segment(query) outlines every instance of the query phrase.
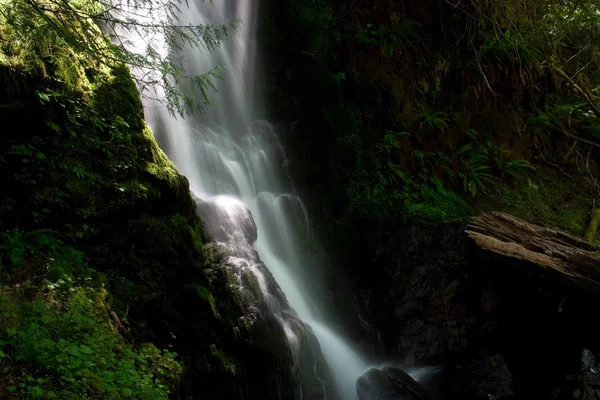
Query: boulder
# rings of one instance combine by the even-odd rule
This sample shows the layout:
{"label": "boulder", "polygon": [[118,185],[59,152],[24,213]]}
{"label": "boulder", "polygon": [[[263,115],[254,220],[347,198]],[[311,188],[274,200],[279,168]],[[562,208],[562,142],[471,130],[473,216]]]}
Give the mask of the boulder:
{"label": "boulder", "polygon": [[357,391],[360,400],[426,400],[431,399],[431,395],[417,382],[403,370],[390,367],[385,367],[380,369],[372,368],[363,374],[357,381]]}
{"label": "boulder", "polygon": [[567,376],[565,381],[559,389],[555,390],[555,399],[560,400],[567,399],[596,400],[600,400],[600,361],[597,355],[593,354],[590,350],[584,349],[581,356],[580,369],[575,373]]}
{"label": "boulder", "polygon": [[512,388],[512,376],[502,356],[497,353],[492,353],[480,352],[458,364],[453,367],[450,376],[451,392],[453,398],[470,399],[501,399],[514,394]]}

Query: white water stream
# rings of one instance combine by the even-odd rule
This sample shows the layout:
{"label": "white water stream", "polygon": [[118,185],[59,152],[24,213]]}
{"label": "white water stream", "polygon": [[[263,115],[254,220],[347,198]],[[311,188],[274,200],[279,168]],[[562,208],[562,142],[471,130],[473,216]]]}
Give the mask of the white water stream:
{"label": "white water stream", "polygon": [[[240,29],[212,54],[190,50],[186,52],[186,75],[196,75],[205,73],[217,65],[225,66],[224,81],[217,83],[218,93],[210,93],[212,105],[200,117],[176,119],[169,115],[166,109],[149,100],[145,101],[147,119],[165,152],[189,180],[192,192],[199,198],[215,207],[214,218],[205,220],[211,233],[228,251],[230,265],[242,272],[249,270],[255,275],[262,291],[270,302],[271,311],[281,323],[291,347],[298,342],[298,332],[292,320],[286,317],[285,307],[269,291],[265,276],[257,266],[262,260],[285,295],[289,304],[303,322],[311,327],[320,344],[321,350],[333,374],[338,391],[344,400],[357,400],[356,380],[369,366],[351,345],[330,328],[320,316],[318,310],[319,300],[314,298],[305,245],[310,233],[309,219],[302,200],[293,193],[286,169],[286,159],[276,131],[268,122],[255,120],[257,84],[260,80],[256,67],[259,55],[257,43],[257,24],[259,0],[221,0],[213,3],[197,0],[182,12],[182,23],[195,25],[220,24],[237,19],[241,20]],[[249,248],[248,235],[252,222],[244,207],[249,209],[256,224],[258,236],[253,249]],[[167,45],[163,42],[162,51],[167,51]],[[253,254],[253,250],[257,251],[260,261]],[[143,40],[137,40],[140,47],[144,45]]]}

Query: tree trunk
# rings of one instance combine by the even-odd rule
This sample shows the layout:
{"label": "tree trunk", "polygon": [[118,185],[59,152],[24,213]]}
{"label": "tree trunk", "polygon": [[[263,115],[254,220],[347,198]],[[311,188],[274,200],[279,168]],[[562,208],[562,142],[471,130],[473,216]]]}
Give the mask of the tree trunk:
{"label": "tree trunk", "polygon": [[[600,297],[600,249],[592,243],[559,230],[545,225],[529,223],[508,214],[496,212],[491,214],[485,213],[474,217],[466,232],[480,248],[504,256],[527,262],[531,265],[538,267],[560,282],[584,291],[596,297]],[[596,214],[600,220],[600,214]]]}
{"label": "tree trunk", "polygon": [[600,209],[596,208],[593,213],[589,224],[588,229],[585,235],[585,240],[590,240],[595,236],[597,232],[598,226],[600,223]]}

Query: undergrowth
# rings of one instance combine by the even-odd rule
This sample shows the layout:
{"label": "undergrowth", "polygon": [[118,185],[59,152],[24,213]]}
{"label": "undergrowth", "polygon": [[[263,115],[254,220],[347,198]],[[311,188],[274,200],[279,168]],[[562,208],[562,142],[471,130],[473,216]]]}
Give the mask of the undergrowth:
{"label": "undergrowth", "polygon": [[111,308],[109,295],[104,287],[106,280],[103,275],[89,268],[82,253],[62,243],[52,231],[21,232],[16,230],[1,234],[0,293],[0,397],[10,399],[125,399],[154,399],[167,398],[181,376],[182,366],[176,361],[174,352],[158,349],[150,343],[134,344],[125,338],[127,329]]}

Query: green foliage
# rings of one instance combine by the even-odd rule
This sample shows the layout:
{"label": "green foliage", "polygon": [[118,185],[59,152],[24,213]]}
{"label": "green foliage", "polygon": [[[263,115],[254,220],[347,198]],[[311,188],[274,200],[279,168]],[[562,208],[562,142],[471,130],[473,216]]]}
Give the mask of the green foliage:
{"label": "green foliage", "polygon": [[395,133],[391,131],[387,131],[384,137],[384,148],[387,153],[391,152],[393,148],[397,149],[401,148],[399,140],[402,137],[406,136],[410,136],[410,132],[403,132]]}
{"label": "green foliage", "polygon": [[527,121],[527,129],[545,142],[550,142],[553,133],[558,133],[562,135],[573,136],[593,141],[597,141],[600,137],[600,126],[599,119],[587,103],[581,102],[555,103],[557,99],[552,99],[546,107],[545,111],[529,117]]}
{"label": "green foliage", "polygon": [[[315,60],[321,62],[325,60],[330,49],[334,44],[340,40],[340,36],[335,27],[335,13],[328,0],[297,0],[292,3],[292,11],[297,17],[302,28],[310,33],[308,47],[301,52]],[[342,79],[342,75],[337,75],[336,80],[338,82]]]}
{"label": "green foliage", "polygon": [[[411,155],[416,164],[416,168],[408,169],[393,161],[396,154],[401,153],[412,146],[410,142],[412,136],[406,132],[395,133],[388,130],[383,137],[383,142],[369,158],[374,161],[376,179],[370,178],[366,169],[362,170],[349,190],[352,211],[363,213],[381,219],[401,217],[436,223],[452,220],[463,220],[470,215],[473,204],[452,189],[460,188],[472,199],[488,192],[492,183],[497,184],[504,178],[518,178],[528,171],[534,171],[539,168],[526,160],[511,159],[508,152],[500,148],[474,129],[469,129],[465,134],[466,142],[449,154],[440,151],[432,152],[413,150]],[[446,113],[437,113],[436,118],[446,118]]]}
{"label": "green foliage", "polygon": [[5,253],[13,266],[22,262],[25,258],[37,253],[43,252],[45,254],[54,254],[59,247],[62,246],[62,242],[56,238],[56,232],[51,230],[43,229],[27,232],[16,230],[0,233],[0,252]]}
{"label": "green foliage", "polygon": [[493,196],[482,198],[476,209],[484,211],[505,211],[524,219],[541,221],[546,224],[554,226],[582,237],[587,229],[591,201],[587,192],[581,190],[581,182],[577,180],[565,180],[560,177],[560,172],[545,168],[530,172],[526,178],[520,181],[518,185],[509,185],[500,183],[493,191]]}
{"label": "green foliage", "polygon": [[210,345],[210,349],[212,356],[216,358],[220,364],[223,369],[234,375],[236,374],[236,367],[234,363],[230,360],[226,353],[218,349],[216,344]]}
{"label": "green foliage", "polygon": [[446,113],[442,111],[435,111],[433,112],[420,115],[421,122],[420,127],[434,128],[441,130],[448,128],[448,123],[450,119]]}
{"label": "green foliage", "polygon": [[92,398],[115,399],[129,398],[148,399],[168,398],[169,391],[178,380],[182,372],[181,367],[174,359],[175,354],[167,351],[161,351],[149,343],[137,348],[126,342],[117,331],[107,310],[106,293],[103,289],[70,285],[62,280],[48,285],[45,301],[20,302],[19,307],[19,319],[0,328],[0,348],[6,359],[13,363],[26,366],[28,373],[8,378],[8,392],[28,394],[32,398],[64,399],[69,398]]}
{"label": "green foliage", "polygon": [[496,60],[500,62],[508,61],[513,63],[522,64],[526,63],[536,65],[541,61],[542,55],[541,50],[533,45],[526,42],[520,33],[508,30],[503,35],[493,36],[485,40],[481,48],[482,55]]}
{"label": "green foliage", "polygon": [[530,163],[528,160],[508,160],[504,158],[506,151],[501,151],[498,157],[496,158],[499,171],[501,170],[502,176],[507,175],[516,178],[522,173],[528,170],[530,171],[534,171],[539,169],[539,167]]}
{"label": "green foliage", "polygon": [[193,287],[196,291],[199,296],[205,301],[208,302],[211,308],[213,315],[217,318],[221,317],[220,316],[216,303],[216,302],[209,289],[198,285],[193,285]]}
{"label": "green foliage", "polygon": [[[213,52],[237,25],[237,20],[221,26],[203,25],[197,26],[180,24],[179,17],[180,8],[188,5],[183,1],[155,0],[144,0],[136,3],[135,11],[125,4],[117,4],[101,0],[68,1],[56,0],[45,1],[33,0],[3,0],[0,9],[0,23],[3,27],[3,33],[0,39],[0,62],[18,63],[31,69],[46,71],[44,56],[48,57],[55,70],[55,74],[69,87],[74,87],[85,75],[85,69],[100,66],[112,69],[124,63],[144,71],[135,77],[142,93],[153,92],[167,106],[170,112],[180,114],[199,112],[208,104],[207,90],[214,89],[213,80],[221,78],[218,67],[198,76],[185,76],[183,69],[183,58],[178,54],[188,47]],[[144,41],[144,49],[132,49],[122,35],[123,31]],[[168,38],[171,51],[165,53],[157,49],[162,45],[154,41],[161,37]],[[105,34],[100,31],[95,22],[101,22]],[[62,49],[58,53],[52,49]]]}
{"label": "green foliage", "polygon": [[[124,340],[119,331],[122,326],[110,308],[102,277],[85,266],[82,253],[64,245],[53,230],[39,230],[28,232],[14,230],[1,234],[0,255],[9,259],[13,270],[21,277],[20,286],[34,288],[38,295],[24,296],[16,287],[0,286],[0,364],[8,365],[4,371],[20,366],[21,373],[0,376],[0,395],[28,396],[33,399],[94,398],[114,399],[131,398],[168,398],[168,393],[180,378],[182,367],[174,358],[174,353],[160,350],[151,344],[135,347]],[[42,267],[29,276],[24,274],[32,260],[43,260]],[[2,393],[3,382],[8,393]]]}
{"label": "green foliage", "polygon": [[541,112],[536,115],[529,117],[526,122],[526,128],[536,134],[540,136],[549,131],[552,125],[552,118],[545,113]]}
{"label": "green foliage", "polygon": [[412,20],[405,19],[394,23],[390,26],[382,25],[377,25],[369,23],[361,30],[357,33],[356,38],[359,43],[364,45],[379,46],[383,54],[387,57],[391,57],[397,52],[420,43],[425,38],[421,32],[421,24]]}
{"label": "green foliage", "polygon": [[491,182],[493,178],[490,167],[486,164],[488,160],[487,154],[476,149],[473,143],[469,143],[458,149],[456,153],[460,163],[460,171],[458,175],[462,182],[463,189],[468,192],[473,196],[477,195],[478,191],[485,191],[486,188],[485,183]]}
{"label": "green foliage", "polygon": [[371,179],[365,170],[358,172],[363,175],[355,179],[355,184],[349,188],[350,204],[351,211],[364,214],[384,220],[391,218],[403,218],[438,223],[445,221],[465,219],[469,213],[467,205],[462,198],[453,191],[447,188],[436,173],[436,168],[450,161],[443,153],[435,154],[426,154],[420,151],[413,152],[413,156],[419,160],[419,170],[417,174],[405,170],[399,165],[390,160],[390,156],[396,151],[401,149],[400,139],[409,137],[410,133],[404,132],[397,133],[387,132],[384,138],[384,143],[377,150],[374,155],[377,180],[374,185],[370,184]]}

